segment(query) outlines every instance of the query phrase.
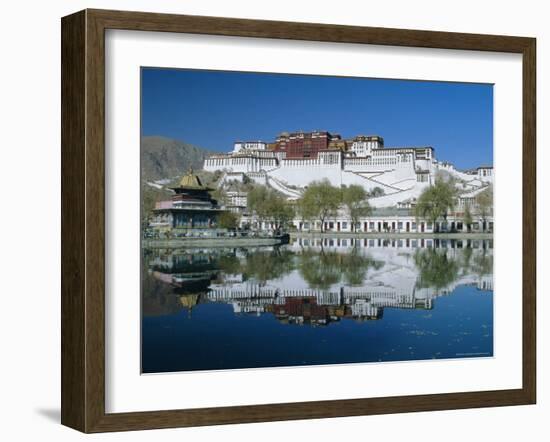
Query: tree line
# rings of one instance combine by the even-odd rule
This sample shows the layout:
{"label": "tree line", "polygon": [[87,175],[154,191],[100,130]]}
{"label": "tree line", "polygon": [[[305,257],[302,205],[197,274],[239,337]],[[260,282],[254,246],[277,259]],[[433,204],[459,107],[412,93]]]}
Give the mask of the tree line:
{"label": "tree line", "polygon": [[331,185],[329,181],[325,180],[312,182],[304,191],[301,198],[292,202],[273,189],[263,186],[254,187],[248,194],[247,208],[256,215],[258,221],[270,223],[274,230],[281,230],[289,226],[293,219],[298,218],[303,221],[320,222],[322,232],[325,228],[325,222],[338,214],[341,209],[347,213],[353,230],[355,230],[360,218],[368,216],[372,211],[367,199],[384,193],[380,188],[376,188],[373,192],[369,193],[361,185],[354,185],[338,187]]}
{"label": "tree line", "polygon": [[[360,219],[373,214],[369,199],[383,195],[384,191],[378,187],[368,192],[360,185],[353,185],[337,187],[332,185],[328,179],[311,182],[305,189],[301,197],[295,201],[290,201],[277,191],[266,186],[254,186],[247,194],[247,207],[260,223],[269,223],[274,231],[282,231],[289,227],[295,218],[305,222],[318,222],[323,233],[326,229],[326,223],[338,216],[346,216],[350,223],[351,231],[356,231],[360,224]],[[418,198],[413,210],[415,217],[436,225],[439,220],[447,221],[447,217],[452,214],[458,203],[459,193],[456,180],[437,176],[434,184],[426,188]],[[462,220],[469,232],[474,221],[474,216],[481,220],[484,227],[488,218],[492,215],[493,199],[492,184],[475,196],[473,203],[465,204]],[[220,227],[235,228],[239,223],[239,216],[230,212],[226,212],[220,216],[219,223]]]}
{"label": "tree line", "polygon": [[[420,219],[423,219],[433,224],[442,219],[445,223],[448,217],[454,210],[457,205],[459,197],[459,193],[456,181],[452,177],[446,180],[441,176],[437,176],[434,185],[428,187],[422,192],[417,201],[414,210],[415,216]],[[462,220],[469,233],[474,222],[474,216],[476,216],[482,221],[483,231],[485,227],[488,218],[492,215],[493,205],[493,190],[492,185],[488,185],[487,187],[476,195],[471,202],[466,202],[464,208],[462,215]]]}

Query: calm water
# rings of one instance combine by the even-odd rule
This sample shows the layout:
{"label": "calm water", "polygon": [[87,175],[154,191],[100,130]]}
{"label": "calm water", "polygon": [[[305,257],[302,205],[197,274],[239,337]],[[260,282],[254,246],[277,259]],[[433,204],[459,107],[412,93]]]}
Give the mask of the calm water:
{"label": "calm water", "polygon": [[371,239],[302,239],[277,247],[186,249],[174,251],[146,251],[143,261],[142,369],[144,373],[243,368],[493,356],[493,252],[491,240]]}

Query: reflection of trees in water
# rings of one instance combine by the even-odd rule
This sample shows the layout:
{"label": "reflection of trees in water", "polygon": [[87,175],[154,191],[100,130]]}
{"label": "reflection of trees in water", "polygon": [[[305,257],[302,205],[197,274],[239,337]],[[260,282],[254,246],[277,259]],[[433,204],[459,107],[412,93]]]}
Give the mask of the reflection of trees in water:
{"label": "reflection of trees in water", "polygon": [[472,248],[465,248],[453,254],[444,249],[430,249],[416,250],[414,257],[414,261],[419,271],[419,275],[417,286],[421,288],[432,288],[439,289],[444,288],[456,281],[461,276],[472,274],[476,274],[480,277],[493,274],[493,257],[491,253],[484,249],[475,253]]}
{"label": "reflection of trees in water", "polygon": [[476,255],[473,260],[474,265],[472,270],[479,276],[484,276],[493,273],[493,256],[485,250],[480,254]]}
{"label": "reflection of trees in water", "polygon": [[243,279],[253,279],[261,283],[264,283],[269,280],[279,278],[291,272],[295,267],[293,252],[279,248],[275,248],[271,250],[259,250],[249,251],[242,259],[235,255],[223,255],[218,261],[219,269],[225,274],[242,274]]}
{"label": "reflection of trees in water", "polygon": [[384,263],[365,256],[361,255],[355,247],[350,254],[345,255],[342,265],[342,271],[345,282],[350,285],[362,285],[365,279],[367,271],[371,268],[378,270],[384,265]]}
{"label": "reflection of trees in water", "polygon": [[236,274],[241,273],[241,264],[239,258],[234,254],[228,254],[220,256],[218,260],[217,265],[224,273],[229,274]]}
{"label": "reflection of trees in water", "polygon": [[311,288],[326,289],[332,285],[340,281],[341,276],[341,272],[337,262],[338,260],[338,254],[335,252],[319,252],[311,250],[305,250],[300,256],[298,267],[301,276],[307,281]]}
{"label": "reflection of trees in water", "polygon": [[302,277],[307,281],[311,288],[326,289],[335,284],[343,282],[349,285],[361,285],[364,281],[368,269],[373,268],[378,269],[383,266],[383,263],[362,255],[354,248],[350,252],[345,254],[334,251],[317,251],[309,249],[304,250],[299,256],[299,260],[298,269]]}
{"label": "reflection of trees in water", "polygon": [[474,254],[472,248],[466,248],[462,250],[460,262],[463,274],[473,273],[481,277],[492,274],[493,272],[493,254],[486,249]]}
{"label": "reflection of trees in water", "polygon": [[463,273],[467,273],[471,266],[471,262],[473,253],[473,249],[469,247],[468,247],[464,249],[461,255],[461,268],[463,269]]}
{"label": "reflection of trees in water", "polygon": [[441,289],[448,286],[458,279],[459,275],[460,265],[457,259],[448,256],[446,250],[430,248],[431,249],[417,250],[414,256],[414,261],[419,271],[419,276],[417,280],[417,287],[422,288],[430,288]]}
{"label": "reflection of trees in water", "polygon": [[[361,249],[354,247],[344,250],[304,248],[299,251],[283,247],[248,249],[226,249],[207,252],[195,251],[174,255],[144,256],[144,268],[142,273],[145,277],[149,271],[158,269],[163,275],[176,274],[181,280],[178,285],[192,292],[204,291],[203,286],[196,288],[192,285],[197,281],[207,284],[214,278],[220,282],[233,280],[234,275],[240,275],[243,281],[252,280],[264,285],[267,281],[281,278],[296,270],[311,288],[325,290],[334,284],[344,284],[350,286],[361,286],[367,278],[368,269],[380,269],[384,264],[384,260],[376,260],[362,253]],[[418,273],[417,287],[440,289],[447,287],[463,276],[476,275],[480,277],[491,275],[493,271],[493,260],[492,251],[486,248],[474,249],[467,247],[460,249],[435,248],[416,249],[413,256]],[[155,293],[159,287],[148,286],[158,283],[144,277],[144,293]],[[153,259],[160,262],[147,265]]]}
{"label": "reflection of trees in water", "polygon": [[[171,314],[183,307],[190,311],[197,304],[209,301],[208,295],[212,281],[229,286],[250,280],[263,286],[269,281],[277,279],[296,271],[309,288],[324,291],[335,285],[362,286],[368,278],[369,269],[381,269],[386,258],[391,265],[393,255],[389,253],[376,260],[366,254],[366,250],[354,247],[342,250],[310,248],[292,249],[283,246],[273,248],[200,250],[174,254],[145,255],[142,264],[142,303],[144,316]],[[446,289],[466,276],[466,282],[474,284],[475,276],[480,278],[493,275],[493,250],[482,248],[474,249],[467,247],[460,249],[436,248],[417,249],[413,252],[394,251],[398,257],[393,264],[399,265],[404,258],[407,262],[406,269],[414,271],[409,260],[412,255],[417,274],[416,288]],[[293,307],[303,309],[308,315],[310,300]],[[400,276],[396,273],[396,285],[400,283]],[[284,304],[287,311],[290,305]],[[257,304],[266,309],[264,304]]]}
{"label": "reflection of trees in water", "polygon": [[235,255],[223,255],[218,261],[219,267],[223,274],[241,274],[244,280],[253,279],[261,283],[282,277],[290,273],[294,270],[298,270],[303,278],[313,288],[325,289],[334,284],[341,282],[351,285],[359,285],[363,283],[369,268],[380,269],[384,263],[364,256],[355,248],[346,253],[311,249],[304,249],[300,254],[282,247],[278,247],[271,250],[257,250],[248,252],[243,258]]}
{"label": "reflection of trees in water", "polygon": [[254,279],[259,282],[264,283],[269,280],[276,279],[281,277],[291,272],[295,268],[294,255],[291,251],[276,248],[268,252],[257,252],[248,254],[242,263],[242,272],[244,279]]}

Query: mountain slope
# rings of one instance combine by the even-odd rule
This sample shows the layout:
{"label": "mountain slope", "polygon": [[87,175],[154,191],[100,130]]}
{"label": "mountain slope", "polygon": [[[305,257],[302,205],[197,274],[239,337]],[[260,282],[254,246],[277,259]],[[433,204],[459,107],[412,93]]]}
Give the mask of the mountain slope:
{"label": "mountain slope", "polygon": [[216,152],[201,148],[197,146],[161,136],[147,136],[141,138],[141,164],[142,180],[149,181],[171,178],[182,175],[191,168],[196,169],[202,169],[204,158]]}

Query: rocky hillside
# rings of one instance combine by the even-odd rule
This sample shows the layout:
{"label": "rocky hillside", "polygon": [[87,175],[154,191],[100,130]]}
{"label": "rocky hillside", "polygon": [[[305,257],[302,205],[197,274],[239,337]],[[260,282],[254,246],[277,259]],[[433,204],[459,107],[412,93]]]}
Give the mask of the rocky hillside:
{"label": "rocky hillside", "polygon": [[148,136],[141,139],[141,158],[142,180],[147,181],[151,181],[174,178],[183,174],[191,167],[194,169],[202,169],[204,158],[216,152],[204,149],[197,146],[161,136]]}
{"label": "rocky hillside", "polygon": [[173,193],[169,188],[177,185],[180,178],[192,167],[201,176],[207,172],[200,172],[203,166],[204,158],[215,152],[173,139],[159,136],[149,136],[141,138],[141,169],[142,175],[141,184],[142,222],[146,222],[156,202],[170,199]]}

